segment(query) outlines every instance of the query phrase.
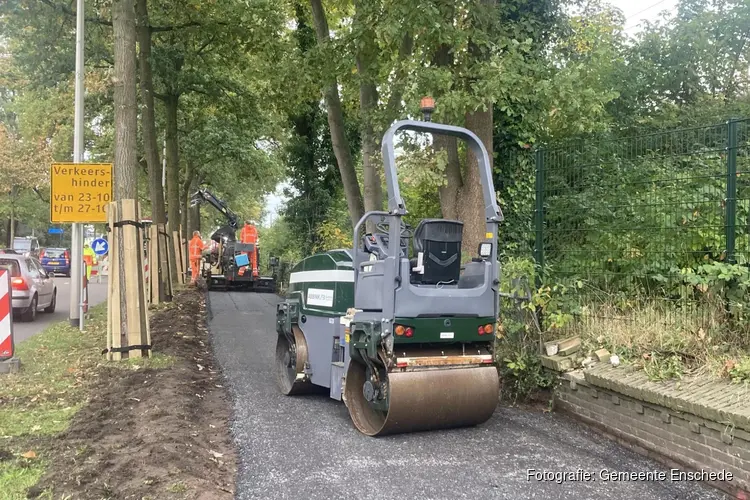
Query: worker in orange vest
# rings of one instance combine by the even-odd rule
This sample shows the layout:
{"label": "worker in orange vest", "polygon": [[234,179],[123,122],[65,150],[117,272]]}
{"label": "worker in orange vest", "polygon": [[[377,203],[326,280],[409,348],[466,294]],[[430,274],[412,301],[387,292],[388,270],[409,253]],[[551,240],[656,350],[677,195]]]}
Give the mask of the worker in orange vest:
{"label": "worker in orange vest", "polygon": [[253,276],[258,276],[257,261],[257,250],[258,238],[257,229],[251,220],[246,220],[240,234],[240,242],[244,244],[251,244],[255,245],[255,250],[249,255],[250,259]]}
{"label": "worker in orange vest", "polygon": [[189,257],[191,269],[191,284],[195,284],[199,273],[199,269],[202,256],[202,252],[204,248],[204,245],[199,231],[193,231],[193,237],[189,244]]}
{"label": "worker in orange vest", "polygon": [[83,255],[83,259],[85,263],[86,267],[86,274],[87,280],[90,280],[91,272],[93,265],[95,265],[96,255],[93,250],[88,244],[84,244]]}

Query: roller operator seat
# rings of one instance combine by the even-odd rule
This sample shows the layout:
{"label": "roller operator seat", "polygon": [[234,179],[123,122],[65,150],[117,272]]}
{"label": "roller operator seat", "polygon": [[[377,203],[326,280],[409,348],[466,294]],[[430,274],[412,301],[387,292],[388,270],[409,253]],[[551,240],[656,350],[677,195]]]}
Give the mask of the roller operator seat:
{"label": "roller operator seat", "polygon": [[[424,219],[418,224],[413,237],[413,246],[415,258],[411,258],[412,274],[412,283],[429,285],[446,284],[456,284],[460,278],[461,258],[461,247],[463,223],[459,221],[440,219]],[[422,254],[421,265],[419,259],[420,252]]]}

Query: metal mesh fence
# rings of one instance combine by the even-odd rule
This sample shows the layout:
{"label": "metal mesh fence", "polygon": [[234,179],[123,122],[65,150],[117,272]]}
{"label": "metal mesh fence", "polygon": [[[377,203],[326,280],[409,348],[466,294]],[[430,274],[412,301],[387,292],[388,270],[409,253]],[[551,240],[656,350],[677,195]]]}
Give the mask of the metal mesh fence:
{"label": "metal mesh fence", "polygon": [[706,266],[713,263],[748,264],[748,238],[750,226],[750,120],[732,120],[721,124],[652,133],[597,142],[582,140],[536,151],[535,258],[545,271],[547,282],[566,283],[576,292],[570,297],[569,309],[578,319],[574,326],[606,319],[699,329],[716,326],[725,313],[697,276],[711,272]]}

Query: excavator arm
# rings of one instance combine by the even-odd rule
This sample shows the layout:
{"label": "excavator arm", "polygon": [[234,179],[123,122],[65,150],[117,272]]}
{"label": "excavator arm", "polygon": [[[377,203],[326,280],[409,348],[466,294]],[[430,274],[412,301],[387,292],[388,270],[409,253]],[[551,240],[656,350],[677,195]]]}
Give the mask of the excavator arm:
{"label": "excavator arm", "polygon": [[224,201],[219,199],[205,188],[200,188],[191,196],[190,205],[192,207],[202,203],[208,203],[225,216],[228,222],[227,226],[222,227],[214,233],[211,238],[215,241],[220,241],[222,236],[226,236],[231,242],[236,240],[235,232],[238,228],[240,219],[238,215],[231,210]]}
{"label": "excavator arm", "polygon": [[228,221],[228,225],[236,230],[238,228],[239,220],[239,216],[232,211],[223,200],[216,198],[211,192],[204,188],[200,188],[197,192],[192,195],[190,203],[191,208],[200,203],[208,203],[225,215]]}

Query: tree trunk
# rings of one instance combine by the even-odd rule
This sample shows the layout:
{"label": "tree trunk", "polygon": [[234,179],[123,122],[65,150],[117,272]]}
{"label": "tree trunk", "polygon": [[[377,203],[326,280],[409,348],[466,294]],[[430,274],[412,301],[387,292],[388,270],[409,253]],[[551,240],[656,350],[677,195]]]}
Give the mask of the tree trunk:
{"label": "tree trunk", "polygon": [[151,30],[148,17],[147,0],[136,0],[136,11],[138,22],[139,61],[140,69],[140,85],[143,102],[142,119],[142,134],[146,160],[148,168],[149,194],[152,207],[152,217],[153,223],[165,223],[166,219],[164,195],[161,179],[161,167],[159,159],[155,122],[155,109],[151,60]]}
{"label": "tree trunk", "polygon": [[[467,166],[464,177],[464,184],[460,193],[459,215],[464,223],[463,241],[462,245],[464,252],[469,252],[474,255],[486,232],[486,220],[484,210],[484,201],[481,180],[479,172],[478,161],[474,154],[469,150],[467,156]],[[479,137],[488,153],[491,172],[493,167],[493,118],[492,103],[488,102],[486,106],[486,112],[480,109],[466,114],[465,126]]]}
{"label": "tree trunk", "polygon": [[[378,139],[375,134],[374,120],[378,105],[378,92],[373,72],[377,63],[377,49],[372,29],[368,28],[368,21],[365,14],[362,0],[356,0],[355,5],[355,23],[361,25],[363,35],[358,39],[356,58],[356,63],[359,80],[361,130],[364,192],[364,211],[382,210],[383,197],[380,172],[374,157],[377,153],[377,147]],[[368,222],[368,232],[373,230],[374,220]]]}
{"label": "tree trunk", "polygon": [[[459,207],[459,202],[462,188],[464,184],[458,150],[458,140],[454,137],[439,135],[434,138],[433,147],[436,152],[444,152],[448,155],[444,173],[445,179],[445,184],[439,188],[439,198],[443,218],[454,220],[460,220]],[[450,45],[442,44],[433,56],[432,64],[441,67],[450,67],[454,64]],[[436,96],[438,100],[440,96]],[[452,9],[450,15],[452,16]]]}
{"label": "tree trunk", "polygon": [[447,155],[447,162],[444,173],[445,179],[445,184],[439,188],[439,199],[443,218],[454,220],[459,220],[459,198],[463,185],[463,181],[459,156],[457,139],[454,137],[437,135],[434,140],[434,148],[436,152],[445,152]]}
{"label": "tree trunk", "polygon": [[[484,210],[483,188],[479,171],[478,160],[471,150],[467,148],[467,163],[463,178],[464,182],[460,194],[459,214],[464,222],[464,229],[462,246],[465,254],[475,255],[480,242],[484,240],[486,232],[486,220]],[[476,109],[465,114],[465,127],[475,133],[483,144],[488,154],[490,173],[493,169],[493,105],[492,101],[486,101]],[[497,0],[479,0],[481,10],[478,28],[482,29],[487,37],[492,37],[492,20],[497,12],[493,10],[497,4]],[[488,55],[482,51],[475,41],[470,39],[468,49],[469,56],[474,64],[478,64],[487,59]],[[467,88],[472,88],[475,78],[470,77],[467,82]]]}
{"label": "tree trunk", "polygon": [[[361,192],[354,165],[349,144],[345,134],[345,126],[342,107],[338,90],[337,78],[332,76],[324,93],[333,148],[341,176],[351,220],[354,226],[364,214]],[[321,0],[310,0],[318,44],[325,45],[330,39],[330,35],[325,12],[322,5]]]}
{"label": "tree trunk", "polygon": [[[135,200],[136,206],[138,197],[137,188],[138,169],[137,150],[137,89],[136,74],[137,68],[135,7],[134,0],[114,0],[112,6],[112,15],[114,38],[114,118],[115,126],[114,149],[114,200]],[[110,282],[111,295],[119,300],[120,311],[129,311],[126,305],[127,285],[131,280],[127,279],[125,270],[131,262],[137,269],[141,262],[139,249],[126,249],[124,238],[119,237],[117,244],[119,282]],[[127,332],[129,324],[140,321],[127,313],[119,317],[121,332]]]}
{"label": "tree trunk", "polygon": [[188,217],[191,193],[191,186],[193,182],[195,172],[192,160],[188,159],[187,162],[185,177],[183,184],[182,197],[183,206],[182,213],[182,231],[185,238],[189,240],[192,236],[189,232]]}
{"label": "tree trunk", "polygon": [[8,248],[14,248],[15,228],[15,204],[12,198],[11,200],[10,209],[10,221],[8,235]]}
{"label": "tree trunk", "polygon": [[[179,152],[177,122],[177,115],[179,95],[168,95],[165,100],[166,112],[166,167],[168,222],[168,234],[171,238],[174,231],[179,231],[180,225],[180,197],[179,174]],[[170,253],[173,282],[177,282],[178,278],[177,273],[176,257],[174,249],[174,244],[170,244],[168,249]]]}
{"label": "tree trunk", "polygon": [[114,68],[115,159],[114,194],[116,200],[127,199],[137,199],[137,177],[138,173],[137,150],[137,113],[136,90],[136,34],[134,0],[113,0],[114,57],[115,55]]}
{"label": "tree trunk", "polygon": [[[200,212],[200,205],[197,205],[188,209],[188,224],[189,228],[187,235],[188,238],[192,238],[192,231],[200,231],[201,227]],[[194,175],[193,181],[190,188],[188,196],[198,190],[199,184],[199,180]],[[189,207],[189,200],[188,205]]]}
{"label": "tree trunk", "polygon": [[180,197],[179,174],[179,158],[178,127],[177,116],[179,96],[175,95],[168,95],[165,101],[166,111],[166,166],[167,196],[169,235],[173,231],[179,230],[180,218]]}

